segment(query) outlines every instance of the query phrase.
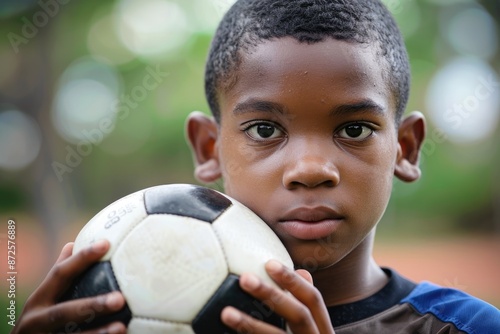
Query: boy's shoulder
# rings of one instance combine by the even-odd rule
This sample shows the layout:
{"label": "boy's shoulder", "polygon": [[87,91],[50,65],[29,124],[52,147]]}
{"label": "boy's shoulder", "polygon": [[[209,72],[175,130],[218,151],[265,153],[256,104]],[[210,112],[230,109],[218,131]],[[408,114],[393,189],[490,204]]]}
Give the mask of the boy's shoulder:
{"label": "boy's shoulder", "polygon": [[[459,333],[500,333],[500,310],[486,302],[457,289],[443,287],[429,282],[422,282],[416,286],[414,290],[405,298],[400,303],[407,304],[413,308],[418,314],[429,317],[434,317],[441,322],[452,325],[457,329]],[[451,330],[450,333],[455,333]]]}
{"label": "boy's shoulder", "polygon": [[[388,285],[380,292],[356,305],[349,305],[350,309],[354,310],[360,306],[367,308],[378,308],[378,312],[374,312],[370,315],[356,321],[345,324],[335,328],[336,334],[361,333],[402,333],[423,334],[433,333],[462,334],[493,334],[500,333],[500,310],[485,302],[462,291],[450,288],[442,287],[432,283],[426,282],[415,284],[400,276],[396,272],[390,271],[391,279]],[[386,300],[390,299],[390,305]]]}

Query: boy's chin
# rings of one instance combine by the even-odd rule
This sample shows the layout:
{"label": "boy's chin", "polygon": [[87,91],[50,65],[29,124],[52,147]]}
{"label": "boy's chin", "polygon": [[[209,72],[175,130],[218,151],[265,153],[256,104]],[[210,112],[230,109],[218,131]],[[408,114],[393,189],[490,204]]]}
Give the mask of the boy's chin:
{"label": "boy's chin", "polygon": [[[294,269],[302,269],[306,270],[311,273],[319,271],[332,267],[340,261],[342,257],[335,256],[334,251],[330,249],[326,250],[322,249],[322,246],[318,245],[315,247],[319,247],[317,252],[312,252],[309,250],[288,250],[294,264]],[[332,254],[327,253],[331,252]]]}

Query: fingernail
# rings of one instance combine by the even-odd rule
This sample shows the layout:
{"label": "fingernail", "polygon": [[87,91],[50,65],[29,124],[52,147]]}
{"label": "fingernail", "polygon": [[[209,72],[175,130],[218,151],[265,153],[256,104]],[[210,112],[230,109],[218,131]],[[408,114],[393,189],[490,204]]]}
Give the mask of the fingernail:
{"label": "fingernail", "polygon": [[97,252],[101,252],[104,251],[107,246],[107,242],[104,240],[99,240],[92,244],[92,249]]}
{"label": "fingernail", "polygon": [[110,325],[107,330],[107,333],[111,334],[118,333],[122,333],[123,331],[123,324],[119,323],[114,323]]}
{"label": "fingernail", "polygon": [[282,264],[275,260],[271,260],[267,262],[266,267],[269,273],[270,272],[276,273],[282,270]]}
{"label": "fingernail", "polygon": [[254,275],[252,274],[248,274],[247,276],[246,274],[244,281],[243,279],[244,286],[250,289],[255,289],[259,286],[260,282],[258,278]]}
{"label": "fingernail", "polygon": [[107,306],[112,309],[116,309],[120,307],[121,307],[122,299],[122,298],[119,292],[113,292],[109,294],[108,295],[106,301]]}
{"label": "fingernail", "polygon": [[234,309],[230,308],[226,308],[224,311],[224,316],[227,322],[231,324],[236,324],[240,322],[242,318],[240,313]]}

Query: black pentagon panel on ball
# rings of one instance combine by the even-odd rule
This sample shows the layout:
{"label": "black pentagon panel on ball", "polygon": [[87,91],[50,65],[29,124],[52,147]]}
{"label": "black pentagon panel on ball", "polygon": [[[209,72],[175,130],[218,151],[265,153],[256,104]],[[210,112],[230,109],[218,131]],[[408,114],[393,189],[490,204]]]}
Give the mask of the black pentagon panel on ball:
{"label": "black pentagon panel on ball", "polygon": [[211,223],[227,209],[232,205],[231,201],[219,193],[211,189],[199,186],[183,184],[173,184],[154,187],[146,190],[144,199],[146,210],[148,214],[169,214],[189,217],[194,218]]}
{"label": "black pentagon panel on ball", "polygon": [[220,319],[220,315],[224,307],[231,306],[243,311],[255,318],[261,320],[284,330],[286,329],[285,320],[275,313],[266,305],[245,292],[239,285],[239,277],[235,275],[230,274],[211,298],[195,318],[192,323],[192,327],[196,334],[237,334],[237,332],[224,325]]}
{"label": "black pentagon panel on ball", "polygon": [[[60,301],[65,301],[95,296],[115,291],[120,291],[119,287],[113,272],[110,261],[105,261],[96,263],[75,280],[65,295],[63,295]],[[76,325],[71,329],[71,332],[99,327],[105,324],[112,322],[119,321],[127,325],[130,321],[132,317],[131,312],[127,304],[123,308],[116,313],[104,316],[98,317],[94,314],[89,314],[82,324]],[[64,332],[68,330],[63,328]]]}

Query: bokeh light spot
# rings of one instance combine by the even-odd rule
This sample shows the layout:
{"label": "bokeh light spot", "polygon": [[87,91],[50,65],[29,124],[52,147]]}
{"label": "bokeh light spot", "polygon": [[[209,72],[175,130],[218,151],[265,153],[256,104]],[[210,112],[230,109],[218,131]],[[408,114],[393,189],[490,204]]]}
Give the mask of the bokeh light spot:
{"label": "bokeh light spot", "polygon": [[438,71],[431,81],[427,92],[426,103],[429,115],[434,124],[446,134],[451,141],[458,143],[467,143],[482,140],[491,136],[497,127],[500,114],[500,90],[498,75],[488,63],[480,59],[468,57],[462,57],[451,61]]}
{"label": "bokeh light spot", "polygon": [[[82,59],[70,65],[61,76],[52,111],[53,124],[60,135],[67,141],[75,144],[92,142],[89,133],[100,131],[103,137],[109,134],[114,126],[118,102],[118,96],[121,84],[119,76],[113,68],[91,59]],[[101,130],[104,125],[106,131]]]}
{"label": "bokeh light spot", "polygon": [[41,144],[41,132],[39,126],[32,118],[21,112],[16,110],[7,110],[0,113],[0,168],[8,170],[18,170],[24,168],[33,162],[40,152]]}
{"label": "bokeh light spot", "polygon": [[472,55],[488,59],[496,54],[498,46],[498,36],[495,22],[489,13],[479,7],[473,7],[461,11],[452,18],[447,26],[446,33],[446,38],[457,52],[464,55]]}
{"label": "bokeh light spot", "polygon": [[123,0],[118,3],[117,11],[118,27],[118,33],[123,44],[131,51],[136,54],[144,56],[154,56],[163,54],[174,51],[184,45],[190,36],[191,32],[184,10],[178,4],[163,0]]}

